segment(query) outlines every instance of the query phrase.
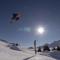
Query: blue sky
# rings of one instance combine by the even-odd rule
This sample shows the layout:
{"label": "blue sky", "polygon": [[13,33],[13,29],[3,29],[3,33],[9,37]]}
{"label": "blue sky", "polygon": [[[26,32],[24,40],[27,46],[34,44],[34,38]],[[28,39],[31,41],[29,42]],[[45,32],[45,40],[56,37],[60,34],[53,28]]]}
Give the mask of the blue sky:
{"label": "blue sky", "polygon": [[[11,42],[16,42],[20,43],[24,46],[32,46],[33,45],[33,41],[36,40],[37,40],[37,45],[43,45],[45,43],[50,43],[56,40],[59,40],[60,38],[60,1],[58,0],[48,0],[50,1],[46,0],[0,0],[0,38],[3,39],[7,40]],[[22,19],[16,23],[10,24],[9,22],[11,19],[11,17],[14,12],[21,12],[23,15]],[[44,27],[46,31],[45,34],[41,35],[43,36],[39,35],[36,35],[35,29],[37,29],[35,28],[39,26],[43,26]],[[25,31],[24,28],[29,28],[32,30],[30,31]]]}

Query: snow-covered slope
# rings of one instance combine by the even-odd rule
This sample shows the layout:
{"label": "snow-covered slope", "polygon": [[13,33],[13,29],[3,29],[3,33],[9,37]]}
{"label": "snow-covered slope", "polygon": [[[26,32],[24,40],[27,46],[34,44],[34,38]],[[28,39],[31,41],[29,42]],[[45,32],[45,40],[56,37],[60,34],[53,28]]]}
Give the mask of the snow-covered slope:
{"label": "snow-covered slope", "polygon": [[3,48],[4,48],[10,43],[6,43],[1,40],[0,41],[0,49]]}
{"label": "snow-covered slope", "polygon": [[8,44],[6,43],[5,43],[1,41],[0,42],[0,60],[57,60],[51,57],[46,56],[38,54],[36,55],[35,56],[34,51],[28,49],[22,48],[21,51],[19,51],[13,50],[6,46]]}
{"label": "snow-covered slope", "polygon": [[33,55],[25,52],[25,54],[23,51],[19,51],[13,50],[6,46],[8,44],[6,43],[5,43],[1,41],[0,42],[0,60],[23,60],[23,59],[28,57],[31,56]]}
{"label": "snow-covered slope", "polygon": [[49,57],[40,55],[36,55],[36,56],[28,60],[56,60],[56,59]]}
{"label": "snow-covered slope", "polygon": [[60,40],[56,41],[55,41],[48,46],[53,47],[60,46]]}

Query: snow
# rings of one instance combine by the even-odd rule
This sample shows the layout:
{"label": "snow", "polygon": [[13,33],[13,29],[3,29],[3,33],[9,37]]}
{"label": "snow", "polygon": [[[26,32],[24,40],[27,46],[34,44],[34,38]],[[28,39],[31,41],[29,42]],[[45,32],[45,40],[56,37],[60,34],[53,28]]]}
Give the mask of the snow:
{"label": "snow", "polygon": [[36,56],[28,60],[57,60],[50,57],[40,55],[36,55]]}
{"label": "snow", "polygon": [[60,51],[53,51],[55,52],[51,52],[49,55],[53,57],[58,60],[60,60]]}
{"label": "snow", "polygon": [[[6,46],[8,44],[1,42],[0,43],[0,60],[57,60],[52,57],[49,57],[44,55],[36,54],[35,56],[34,51],[27,49],[21,48],[21,51],[19,51],[13,50]],[[47,53],[47,55],[48,55],[48,54]]]}

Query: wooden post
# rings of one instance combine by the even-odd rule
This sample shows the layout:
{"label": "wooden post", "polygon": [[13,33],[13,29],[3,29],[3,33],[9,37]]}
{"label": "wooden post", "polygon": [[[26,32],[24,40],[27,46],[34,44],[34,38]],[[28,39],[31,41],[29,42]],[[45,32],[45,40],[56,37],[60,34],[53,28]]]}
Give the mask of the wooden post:
{"label": "wooden post", "polygon": [[36,48],[36,40],[34,40],[34,45],[35,55],[37,53]]}

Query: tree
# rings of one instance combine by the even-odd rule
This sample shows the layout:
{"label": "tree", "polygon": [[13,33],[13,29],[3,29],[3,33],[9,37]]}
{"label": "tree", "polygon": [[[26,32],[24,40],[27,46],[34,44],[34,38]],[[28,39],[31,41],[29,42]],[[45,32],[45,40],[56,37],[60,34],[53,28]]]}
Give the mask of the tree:
{"label": "tree", "polygon": [[16,46],[18,46],[18,43],[16,43]]}
{"label": "tree", "polygon": [[38,52],[41,52],[41,47],[38,47]]}
{"label": "tree", "polygon": [[60,51],[60,47],[58,46],[57,45],[57,50]]}
{"label": "tree", "polygon": [[43,47],[43,51],[50,51],[49,46],[48,48],[48,44],[45,44]]}
{"label": "tree", "polygon": [[52,51],[57,49],[55,48],[55,46],[52,50]]}

